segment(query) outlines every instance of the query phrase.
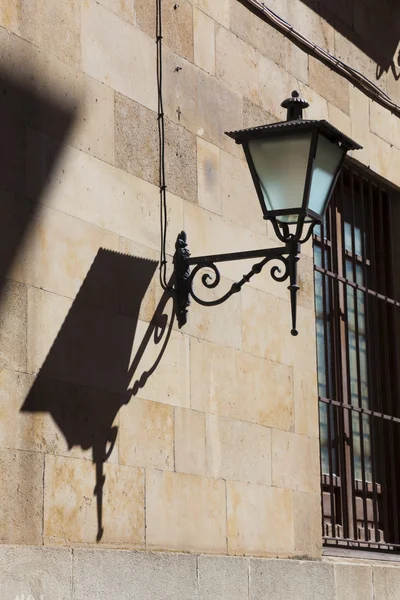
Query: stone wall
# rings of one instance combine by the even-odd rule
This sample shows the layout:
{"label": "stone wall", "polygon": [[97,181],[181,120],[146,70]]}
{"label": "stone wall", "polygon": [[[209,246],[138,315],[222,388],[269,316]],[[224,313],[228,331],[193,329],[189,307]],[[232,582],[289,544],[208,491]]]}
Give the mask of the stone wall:
{"label": "stone wall", "polygon": [[[290,337],[290,309],[286,286],[273,281],[266,271],[223,306],[208,309],[192,304],[187,325],[179,331],[172,317],[172,301],[161,289],[157,275],[159,255],[159,217],[155,2],[147,0],[32,0],[28,2],[4,0],[0,7],[1,117],[6,134],[0,154],[2,285],[0,314],[0,540],[3,544],[94,546],[272,557],[321,556],[318,418],[313,293],[312,247],[306,246],[300,262],[299,337]],[[285,118],[279,103],[296,88],[311,102],[307,117],[326,118],[365,146],[356,159],[393,183],[400,184],[399,120],[317,60],[307,55],[236,0],[180,0],[164,2],[164,73],[169,277],[176,234],[186,229],[192,255],[271,246],[277,243],[262,217],[242,152],[223,132]],[[334,29],[298,0],[288,1],[273,8],[316,42],[333,52],[338,41]],[[228,263],[221,268],[225,288],[241,277],[247,265]],[[364,68],[359,51],[342,40],[353,67]],[[395,86],[389,73],[382,84],[389,90]]]}
{"label": "stone wall", "polygon": [[23,598],[69,600],[109,600],[109,598],[151,600],[291,600],[397,600],[400,596],[400,568],[377,561],[364,564],[350,564],[343,560],[316,561],[233,557],[171,553],[156,553],[114,550],[33,548],[4,546],[0,551],[0,594],[6,599]]}

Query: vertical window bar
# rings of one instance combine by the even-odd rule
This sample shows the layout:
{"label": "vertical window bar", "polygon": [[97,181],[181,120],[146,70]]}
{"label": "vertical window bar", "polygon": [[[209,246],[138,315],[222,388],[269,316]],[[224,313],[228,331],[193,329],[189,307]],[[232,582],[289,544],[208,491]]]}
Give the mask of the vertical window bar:
{"label": "vertical window bar", "polygon": [[[385,538],[389,530],[388,519],[387,485],[386,472],[386,464],[384,448],[384,432],[383,419],[378,419],[379,427],[376,427],[378,446],[377,456],[379,457],[380,471],[382,487],[381,501],[383,520],[383,527]],[[374,360],[377,384],[376,388],[377,392],[375,400],[377,404],[376,409],[383,414],[382,391],[382,376],[380,362],[380,351],[381,343],[379,318],[380,310],[379,304],[380,300],[375,296],[372,301],[374,305],[373,316],[375,360]],[[378,258],[375,237],[375,218],[373,207],[373,197],[374,193],[371,181],[369,181],[369,193],[371,253],[371,277],[373,288],[379,292],[376,264]]]}
{"label": "vertical window bar", "polygon": [[[355,461],[354,453],[353,414],[351,410],[346,410],[342,409],[347,442],[346,457],[346,472],[350,475],[348,483],[348,495],[349,529],[352,525],[354,539],[358,539],[357,522],[356,492],[355,483],[355,471],[354,467]],[[348,405],[352,405],[351,373],[350,350],[349,320],[348,289],[346,285],[342,283],[342,303],[343,311],[341,339],[342,341],[342,359],[346,376],[343,382],[345,386],[344,396]],[[344,278],[348,278],[346,266],[346,243],[345,220],[345,196],[344,183],[342,178],[340,189],[340,239],[341,243],[337,246],[340,253],[341,274]],[[353,179],[351,170],[346,170],[350,181],[351,203],[354,199]],[[349,223],[352,237],[354,232],[354,220]]]}
{"label": "vertical window bar", "polygon": [[[396,388],[394,391],[394,397],[397,398],[400,392],[400,376],[399,353],[397,341],[395,338],[393,345],[393,366],[397,376],[396,379]],[[394,253],[393,244],[393,235],[390,235],[390,256],[391,290],[392,298],[397,299],[397,294],[395,288]],[[395,530],[394,543],[400,543],[398,516],[397,513],[398,498],[398,487],[397,478],[395,478],[395,486],[394,511],[396,515],[396,525]],[[389,196],[388,201],[388,223],[389,231],[392,232],[393,222],[392,200]],[[395,335],[396,337],[399,330],[398,329],[398,309],[395,305],[393,308],[393,324]],[[397,444],[396,451],[391,458],[395,472],[396,467],[395,462],[395,457],[398,456],[398,446]],[[392,422],[392,427],[395,427]]]}
{"label": "vertical window bar", "polygon": [[[383,318],[382,321],[383,325],[384,349],[385,377],[386,404],[382,402],[383,406],[383,411],[391,415],[393,414],[392,399],[392,385],[390,369],[390,360],[388,350],[389,337],[388,336],[388,304],[385,300],[382,307]],[[388,283],[386,275],[386,270],[389,264],[390,258],[387,254],[389,249],[385,241],[383,198],[382,189],[378,188],[378,195],[379,217],[379,227],[381,256],[380,263],[380,271],[382,278],[382,293],[387,296],[388,292]],[[394,460],[394,451],[393,422],[388,422],[386,425],[389,430],[389,453],[388,460],[391,478],[390,482],[391,484],[391,518],[392,516],[395,532],[398,528],[396,478]],[[389,498],[389,486],[387,486],[387,501]]]}
{"label": "vertical window bar", "polygon": [[[336,444],[337,458],[339,465],[341,481],[340,493],[343,533],[345,538],[350,538],[348,492],[348,473],[346,469],[346,453],[345,440],[346,442],[344,415],[345,411],[342,408],[337,410],[338,423]],[[343,380],[342,357],[341,332],[341,309],[339,284],[338,280],[332,280],[333,296],[332,311],[333,321],[332,326],[334,331],[332,336],[335,373],[335,390],[337,400],[343,404],[344,401],[342,384]],[[337,205],[335,211],[332,215],[332,249],[338,248],[340,241],[338,238],[338,223],[339,217]],[[332,251],[332,255],[334,272],[339,273],[340,267],[337,252]]]}
{"label": "vertical window bar", "polygon": [[[372,417],[368,415],[368,420],[370,432],[371,458],[372,492],[373,499],[372,504],[372,509],[375,541],[379,541],[378,495],[377,489],[376,464],[376,453],[375,446],[374,425]],[[369,230],[367,229],[365,200],[364,191],[364,180],[361,174],[359,175],[360,187],[361,213],[361,222],[362,234],[361,238],[362,260],[362,264],[364,285],[368,288],[369,282],[369,278],[367,274],[367,258],[368,248],[370,244],[370,237]],[[366,335],[367,378],[368,386],[369,409],[372,407],[371,396],[373,393],[373,379],[372,375],[374,367],[372,356],[372,348],[373,344],[372,340],[371,319],[369,301],[367,293],[365,296],[365,313]]]}
{"label": "vertical window bar", "polygon": [[[361,466],[362,494],[363,517],[364,531],[364,539],[368,540],[367,500],[366,495],[366,485],[365,458],[363,413],[353,414],[351,416],[352,423],[358,419],[359,429],[360,456]],[[354,287],[352,291],[354,306],[354,332],[356,352],[357,401],[359,408],[362,408],[361,370],[360,363],[360,345],[358,300],[361,293]],[[351,171],[350,187],[351,191],[351,211],[352,225],[351,229],[352,269],[353,282],[364,284],[364,282],[358,282],[356,256],[357,252],[355,236],[356,224],[355,198],[354,189],[354,181],[353,172]],[[358,537],[357,514],[355,520],[356,540]],[[365,233],[360,230],[360,234],[362,237]],[[354,475],[355,466],[353,463],[353,477]],[[351,404],[353,404],[352,397],[351,398]]]}
{"label": "vertical window bar", "polygon": [[[332,409],[331,405],[325,405],[321,408],[326,411],[327,417],[328,439],[328,453],[329,475],[330,502],[331,512],[331,519],[332,536],[336,538],[336,508],[335,497],[336,497],[333,479],[333,470],[332,429]],[[324,341],[325,376],[326,394],[328,398],[332,398],[331,379],[329,360],[328,316],[327,303],[327,292],[326,288],[330,283],[326,275],[321,273],[322,287],[323,313]],[[326,265],[326,248],[330,247],[326,245],[325,238],[325,224],[321,223],[321,265],[323,269],[329,268],[329,265]],[[328,220],[332,209],[330,207],[327,218]],[[332,320],[329,316],[330,323]]]}

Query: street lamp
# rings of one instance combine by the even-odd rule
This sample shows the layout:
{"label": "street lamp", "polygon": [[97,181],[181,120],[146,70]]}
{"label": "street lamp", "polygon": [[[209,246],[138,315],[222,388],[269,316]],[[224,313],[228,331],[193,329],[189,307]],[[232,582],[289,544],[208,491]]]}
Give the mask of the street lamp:
{"label": "street lamp", "polygon": [[[362,147],[324,120],[303,120],[303,110],[310,105],[295,92],[280,105],[287,109],[287,121],[226,133],[238,143],[242,145],[262,209],[264,219],[270,221],[279,240],[283,242],[285,246],[258,250],[198,257],[191,257],[187,247],[185,232],[178,235],[174,260],[178,323],[181,328],[186,322],[190,298],[205,306],[214,306],[223,302],[235,293],[270,261],[277,260],[282,263],[284,269],[274,266],[271,270],[271,275],[277,282],[289,279],[292,313],[292,335],[297,335],[296,322],[297,266],[301,245],[310,238],[314,225],[322,221],[346,155],[349,150],[358,149]],[[233,284],[228,292],[216,300],[206,301],[198,297],[193,288],[193,282],[198,272],[208,267],[214,274],[204,273],[200,280],[207,289],[218,287],[220,275],[215,263],[262,257],[240,281]],[[304,226],[308,227],[303,238]]]}

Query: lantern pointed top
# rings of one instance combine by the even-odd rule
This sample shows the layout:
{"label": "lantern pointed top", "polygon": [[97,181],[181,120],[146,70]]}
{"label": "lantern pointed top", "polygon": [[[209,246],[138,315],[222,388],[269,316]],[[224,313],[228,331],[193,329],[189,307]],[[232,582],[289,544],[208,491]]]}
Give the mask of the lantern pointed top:
{"label": "lantern pointed top", "polygon": [[309,104],[305,99],[301,98],[298,91],[294,90],[291,95],[291,97],[283,101],[281,105],[283,108],[287,109],[287,121],[297,120],[303,118],[303,109],[309,108]]}

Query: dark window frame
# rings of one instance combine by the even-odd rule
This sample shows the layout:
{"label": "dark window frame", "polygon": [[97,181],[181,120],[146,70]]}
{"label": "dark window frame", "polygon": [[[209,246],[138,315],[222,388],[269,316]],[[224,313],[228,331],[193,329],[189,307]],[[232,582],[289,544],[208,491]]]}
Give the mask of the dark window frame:
{"label": "dark window frame", "polygon": [[337,185],[324,224],[313,233],[317,329],[321,456],[322,524],[324,546],[400,552],[400,533],[398,513],[400,494],[400,475],[397,466],[400,456],[400,376],[398,342],[400,338],[400,277],[395,278],[395,258],[400,258],[400,239],[396,237],[395,223],[400,217],[400,201],[397,192],[367,171],[348,161]]}

